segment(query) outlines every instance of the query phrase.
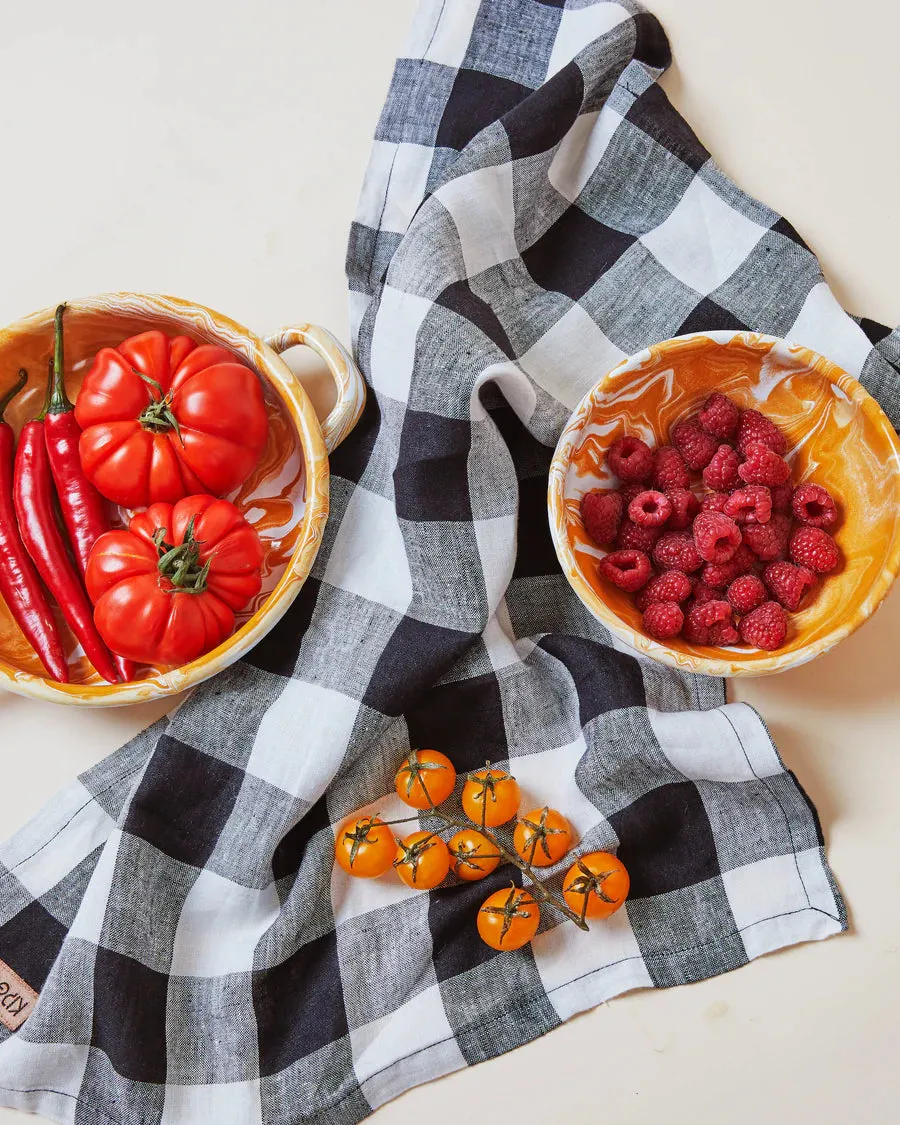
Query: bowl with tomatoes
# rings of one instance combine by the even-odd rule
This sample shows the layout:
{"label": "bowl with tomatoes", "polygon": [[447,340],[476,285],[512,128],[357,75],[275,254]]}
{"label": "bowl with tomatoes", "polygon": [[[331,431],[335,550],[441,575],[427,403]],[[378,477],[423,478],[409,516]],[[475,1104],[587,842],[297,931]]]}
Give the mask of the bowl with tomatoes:
{"label": "bowl with tomatoes", "polygon": [[[221,671],[255,646],[287,611],[312,568],[329,508],[329,454],[352,429],[364,408],[365,384],[344,346],[326,329],[302,323],[265,338],[220,313],[174,296],[122,292],[81,299],[32,314],[0,332],[0,687],[54,702],[91,706],[127,705],[181,692]],[[322,422],[282,353],[301,344],[318,353],[336,387],[336,405]]]}

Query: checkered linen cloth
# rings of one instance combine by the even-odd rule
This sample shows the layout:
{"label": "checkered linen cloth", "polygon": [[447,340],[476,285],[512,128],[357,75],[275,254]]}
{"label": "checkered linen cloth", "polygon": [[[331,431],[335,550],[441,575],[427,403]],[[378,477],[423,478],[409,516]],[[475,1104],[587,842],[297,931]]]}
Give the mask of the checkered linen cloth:
{"label": "checkered linen cloth", "polygon": [[[582,609],[558,568],[548,533],[545,495],[551,450],[572,406],[615,361],[651,342],[695,329],[751,327],[813,346],[861,378],[897,420],[900,336],[842,313],[794,227],[727,181],[656,83],[670,56],[661,27],[634,2],[425,0],[392,81],[351,237],[349,267],[359,360],[373,389],[358,431],[333,458],[332,513],[313,575],[280,626],[244,661],[199,690],[176,712],[86,774],[2,849],[0,956],[42,994],[30,1019],[0,1043],[0,1100],[64,1122],[123,1125],[353,1123],[405,1088],[526,1043],[577,1012],[630,988],[681,984],[726,971],[775,948],[839,932],[846,914],[825,860],[815,813],[750,707],[725,703],[724,683],[676,673],[628,652]],[[495,953],[478,940],[473,920],[479,902],[511,877],[507,867],[481,883],[414,894],[394,879],[352,880],[332,870],[335,825],[359,809],[402,815],[391,781],[400,759],[416,745],[446,750],[462,773],[489,758],[512,768],[530,805],[550,803],[571,818],[583,850],[617,850],[633,876],[628,906],[586,935],[546,910],[538,937],[523,951]]]}

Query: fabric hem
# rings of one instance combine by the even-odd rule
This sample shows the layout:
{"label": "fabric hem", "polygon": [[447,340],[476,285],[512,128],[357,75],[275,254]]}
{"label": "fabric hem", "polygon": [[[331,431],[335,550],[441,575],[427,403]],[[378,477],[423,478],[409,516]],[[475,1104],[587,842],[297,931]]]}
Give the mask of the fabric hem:
{"label": "fabric hem", "polygon": [[[517,1019],[535,1012],[545,1013],[547,1000],[577,984],[576,999],[559,1017],[559,1027],[575,1015],[590,1010],[611,999],[639,989],[657,987],[678,987],[683,984],[694,983],[733,971],[734,965],[724,965],[716,971],[690,974],[675,983],[675,976],[684,970],[683,955],[709,945],[716,945],[730,937],[739,937],[746,931],[778,920],[783,915],[775,915],[736,929],[700,946],[643,955],[599,968],[518,1003],[511,1003],[489,1020],[456,1031],[452,1036],[430,1043],[369,1076],[360,1085],[364,1097],[366,1084],[380,1078],[389,1091],[385,1096],[369,1102],[370,1110],[358,1113],[360,1088],[355,1088],[311,1117],[297,1117],[292,1125],[357,1125],[380,1107],[408,1090],[449,1073],[436,1057],[433,1062],[427,1057],[437,1047],[470,1031],[493,1023]],[[113,1116],[85,1097],[47,1088],[18,1089],[0,1086],[0,1106],[37,1114],[60,1125],[71,1125],[77,1105],[114,1125],[148,1125],[143,1117],[123,1119]],[[834,897],[840,914],[835,916],[813,906],[790,912],[793,932],[788,940],[775,939],[749,957],[747,964],[763,955],[810,941],[821,940],[847,930],[846,915],[840,895]],[[648,961],[663,968],[671,962],[673,985],[648,985],[644,967]],[[534,1041],[556,1027],[526,1035],[520,1046]],[[499,1045],[481,1060],[488,1061],[507,1052],[508,1048]],[[424,1060],[425,1066],[405,1074],[411,1060]],[[823,854],[822,866],[834,886],[827,861]],[[356,1107],[348,1114],[345,1107],[354,1098]],[[624,967],[630,959],[641,963]]]}

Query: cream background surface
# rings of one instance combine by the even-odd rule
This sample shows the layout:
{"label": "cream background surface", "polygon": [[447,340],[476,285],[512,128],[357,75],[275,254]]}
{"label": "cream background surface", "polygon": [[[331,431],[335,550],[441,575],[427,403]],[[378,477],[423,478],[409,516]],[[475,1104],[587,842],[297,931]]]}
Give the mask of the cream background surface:
{"label": "cream background surface", "polygon": [[[295,320],[319,321],[347,338],[343,264],[346,238],[379,109],[416,0],[258,0],[254,3],[158,0],[151,6],[92,0],[4,6],[0,44],[0,135],[3,145],[0,324],[61,299],[118,288],[170,292],[213,306],[264,333]],[[686,988],[621,997],[513,1054],[412,1091],[378,1112],[381,1125],[443,1125],[502,1103],[505,1121],[681,1123],[893,1122],[900,1088],[895,1029],[900,983],[900,683],[895,655],[900,629],[900,592],[895,591],[874,620],[829,655],[794,672],[740,685],[735,695],[756,705],[821,813],[832,862],[852,915],[850,935],[767,957],[733,974]],[[836,4],[812,0],[650,0],[668,30],[676,61],[663,85],[725,170],[748,190],[788,216],[819,254],[837,295],[851,311],[900,324],[900,161],[896,46],[900,38],[900,8],[883,0]],[[0,744],[6,781],[0,832],[7,837],[66,782],[165,711],[165,704],[102,712],[56,707],[0,694]],[[0,1125],[24,1121],[25,1115],[0,1108]],[[328,397],[311,373],[318,402]]]}

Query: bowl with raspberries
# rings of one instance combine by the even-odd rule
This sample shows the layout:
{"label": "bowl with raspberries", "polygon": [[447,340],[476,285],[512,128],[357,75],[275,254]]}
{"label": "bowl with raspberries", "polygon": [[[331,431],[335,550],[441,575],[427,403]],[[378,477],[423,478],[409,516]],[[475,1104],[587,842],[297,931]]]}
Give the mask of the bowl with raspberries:
{"label": "bowl with raspberries", "polygon": [[862,624],[882,602],[900,567],[900,441],[883,411],[856,380],[817,352],[771,337],[743,332],[715,331],[666,340],[622,362],[583,398],[561,436],[551,466],[549,489],[550,528],[564,573],[587,608],[618,637],[643,654],[673,667],[714,676],[760,675],[786,670],[824,653]]}

